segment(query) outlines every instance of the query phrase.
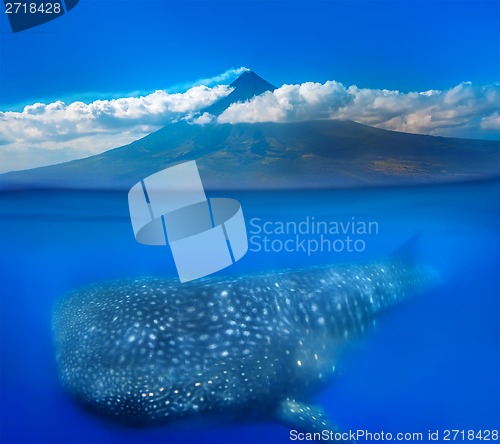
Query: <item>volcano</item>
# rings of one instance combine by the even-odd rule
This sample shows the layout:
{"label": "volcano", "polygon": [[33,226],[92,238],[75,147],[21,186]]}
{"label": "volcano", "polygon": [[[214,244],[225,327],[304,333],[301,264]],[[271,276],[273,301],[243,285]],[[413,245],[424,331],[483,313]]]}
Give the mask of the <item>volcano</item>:
{"label": "volcano", "polygon": [[[203,125],[192,124],[185,121],[172,123],[149,135],[130,144],[87,158],[50,166],[0,175],[0,189],[44,187],[111,189],[128,189],[146,176],[180,162],[196,159],[206,189],[292,189],[414,185],[484,179],[499,176],[500,146],[499,141],[460,139],[411,134],[378,129],[350,121],[330,120],[279,123],[247,123],[225,124],[214,122]],[[201,112],[219,115],[233,103],[248,100],[257,95],[274,91],[275,87],[251,71],[247,71],[231,84],[233,92]]]}
{"label": "volcano", "polygon": [[230,94],[200,112],[202,114],[207,112],[213,115],[218,116],[232,104],[239,102],[244,102],[251,99],[256,96],[269,91],[270,92],[275,91],[276,87],[262,78],[252,71],[250,70],[240,75],[235,81],[229,85],[234,89]]}

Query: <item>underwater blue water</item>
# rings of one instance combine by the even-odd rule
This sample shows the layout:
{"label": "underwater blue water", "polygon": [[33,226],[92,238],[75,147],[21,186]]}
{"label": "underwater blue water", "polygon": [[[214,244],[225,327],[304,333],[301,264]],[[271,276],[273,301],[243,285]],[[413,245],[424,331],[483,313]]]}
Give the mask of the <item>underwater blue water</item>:
{"label": "underwater blue water", "polygon": [[[249,252],[242,260],[219,274],[238,274],[313,264],[361,261],[387,256],[408,238],[420,234],[417,262],[436,268],[442,278],[442,284],[395,307],[363,339],[344,352],[338,375],[320,392],[312,394],[312,400],[324,408],[332,420],[344,430],[366,429],[372,432],[424,432],[448,429],[498,429],[500,425],[500,234],[500,181],[420,187],[317,191],[229,192],[210,194],[239,199],[251,234],[250,220],[301,222],[307,218],[324,221],[376,221],[379,234],[351,236],[365,241],[366,250],[353,253]],[[1,358],[0,443],[216,443],[289,442],[289,428],[272,420],[243,423],[200,421],[147,428],[133,428],[111,423],[83,410],[59,387],[51,335],[51,311],[56,300],[68,291],[89,283],[135,276],[174,276],[174,263],[167,248],[143,246],[135,241],[129,221],[126,193],[100,191],[32,190],[0,193],[0,322]]]}

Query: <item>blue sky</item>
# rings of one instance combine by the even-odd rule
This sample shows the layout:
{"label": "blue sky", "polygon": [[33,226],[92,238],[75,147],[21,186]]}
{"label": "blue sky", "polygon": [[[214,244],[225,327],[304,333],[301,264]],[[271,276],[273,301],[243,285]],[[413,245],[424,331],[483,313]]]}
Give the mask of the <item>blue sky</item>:
{"label": "blue sky", "polygon": [[12,35],[5,14],[0,17],[1,58],[0,73],[0,110],[8,110],[37,101],[109,98],[136,92],[149,92],[220,73],[232,67],[248,66],[274,84],[334,80],[367,88],[387,88],[405,91],[449,88],[463,81],[486,85],[500,79],[500,6],[496,1],[340,1],[271,1],[203,1],[199,2],[152,0],[81,0],[78,6],[63,17],[36,28]]}

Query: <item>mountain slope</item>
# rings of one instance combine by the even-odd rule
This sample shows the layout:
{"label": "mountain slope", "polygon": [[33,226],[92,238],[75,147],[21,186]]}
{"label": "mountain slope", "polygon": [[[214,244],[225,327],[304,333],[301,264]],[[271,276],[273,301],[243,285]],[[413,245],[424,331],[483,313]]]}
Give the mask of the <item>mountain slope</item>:
{"label": "mountain slope", "polygon": [[180,122],[169,125],[129,145],[87,158],[52,166],[0,175],[0,188],[34,187],[111,188],[127,189],[146,176],[176,163],[188,160],[197,160],[205,187],[213,189],[223,189],[346,187],[447,182],[479,179],[499,175],[500,143],[496,141],[484,141],[446,138],[407,134],[378,129],[348,121],[326,120],[290,123],[226,124],[213,123],[203,126]]}

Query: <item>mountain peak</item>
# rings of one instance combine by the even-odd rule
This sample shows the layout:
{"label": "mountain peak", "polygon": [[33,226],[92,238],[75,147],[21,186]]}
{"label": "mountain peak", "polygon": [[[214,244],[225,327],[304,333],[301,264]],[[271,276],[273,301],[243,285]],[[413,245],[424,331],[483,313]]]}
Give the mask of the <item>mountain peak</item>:
{"label": "mountain peak", "polygon": [[277,88],[275,86],[268,82],[251,70],[249,70],[242,73],[237,79],[232,82],[230,86],[234,88],[244,88],[250,90],[256,94],[253,95],[258,95],[266,91],[273,91]]}
{"label": "mountain peak", "polygon": [[278,88],[268,82],[251,70],[244,72],[235,80],[229,85],[235,89],[227,96],[201,111],[202,114],[206,112],[217,116],[221,114],[232,104],[238,102],[243,102],[251,99],[256,96],[268,91],[273,91]]}

